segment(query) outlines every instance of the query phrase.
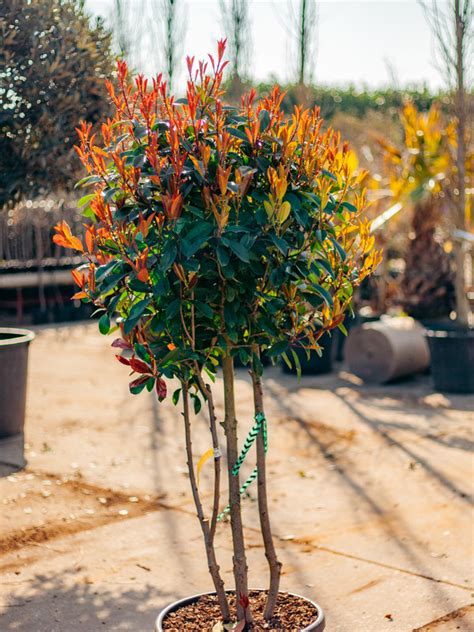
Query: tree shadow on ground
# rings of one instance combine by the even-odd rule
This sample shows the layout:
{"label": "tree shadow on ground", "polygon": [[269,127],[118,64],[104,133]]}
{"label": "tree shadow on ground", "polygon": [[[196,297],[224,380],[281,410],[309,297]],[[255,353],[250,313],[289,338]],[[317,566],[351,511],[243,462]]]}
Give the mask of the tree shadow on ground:
{"label": "tree shadow on ground", "polygon": [[0,617],[0,629],[4,632],[97,632],[104,630],[112,630],[116,632],[152,632],[155,620],[161,608],[173,600],[171,596],[151,585],[145,585],[138,588],[133,587],[134,582],[110,582],[110,589],[104,589],[104,581],[99,584],[88,583],[73,572],[54,577],[38,575],[20,591],[11,593],[9,601]]}
{"label": "tree shadow on ground", "polygon": [[[345,455],[345,463],[334,461],[332,449],[318,431],[312,427],[304,417],[295,413],[290,393],[298,393],[295,384],[290,384],[288,376],[283,377],[273,376],[273,381],[267,381],[266,390],[278,404],[281,410],[289,420],[293,421],[304,434],[308,442],[316,448],[321,455],[331,463],[331,469],[347,488],[355,509],[363,504],[368,511],[380,519],[380,527],[389,539],[393,543],[410,566],[410,570],[427,578],[431,578],[431,573],[422,556],[411,544],[416,542],[416,534],[412,533],[408,525],[399,517],[397,525],[385,520],[384,516],[386,512],[383,488],[378,492],[368,488],[358,473],[357,463],[352,461],[349,455]],[[390,435],[382,430],[376,422],[362,415],[358,409],[342,398],[364,424],[368,425],[375,433],[379,434],[388,445],[392,445],[404,451],[406,455],[416,459],[432,477],[436,479],[444,488],[456,494],[462,500],[469,503],[470,499],[449,480],[445,477],[431,464],[421,459],[401,443],[392,439]],[[441,586],[434,577],[431,586],[433,594],[433,599],[441,599],[450,601]],[[355,457],[360,460],[360,452]],[[285,396],[286,390],[290,397]],[[380,560],[381,564],[386,560]]]}
{"label": "tree shadow on ground", "polygon": [[[295,377],[282,373],[279,366],[267,368],[264,375],[284,384],[289,392],[296,392],[303,388],[309,388],[317,390],[328,390],[335,391],[341,388],[347,387],[370,401],[371,405],[378,406],[388,409],[399,410],[403,407],[408,407],[418,410],[422,409],[425,414],[439,415],[441,410],[450,408],[460,411],[472,412],[474,405],[474,395],[440,393],[434,390],[431,378],[428,374],[419,374],[403,377],[384,384],[367,384],[352,374],[342,364],[337,364],[334,368],[334,372],[320,375],[303,375],[299,381]],[[426,398],[435,395],[443,397],[443,406],[432,405]]]}

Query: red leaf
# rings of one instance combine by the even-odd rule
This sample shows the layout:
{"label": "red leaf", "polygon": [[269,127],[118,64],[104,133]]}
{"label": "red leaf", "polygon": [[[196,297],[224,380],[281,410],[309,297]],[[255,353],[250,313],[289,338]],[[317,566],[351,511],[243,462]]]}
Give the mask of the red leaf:
{"label": "red leaf", "polygon": [[149,376],[140,376],[140,377],[136,379],[129,383],[129,388],[132,393],[134,388],[144,385],[149,380]]}
{"label": "red leaf", "polygon": [[155,385],[158,398],[160,402],[164,400],[166,398],[167,394],[167,387],[166,383],[163,379],[158,377],[156,380],[156,385]]}
{"label": "red leaf", "polygon": [[134,372],[145,374],[149,374],[149,376],[152,372],[152,369],[145,363],[135,357],[132,357],[129,363]]}
{"label": "red leaf", "polygon": [[119,355],[114,356],[116,357],[118,361],[127,366],[130,366],[130,362],[126,357]]}
{"label": "red leaf", "polygon": [[127,350],[132,348],[131,344],[122,339],[118,338],[113,341],[111,345],[112,347]]}

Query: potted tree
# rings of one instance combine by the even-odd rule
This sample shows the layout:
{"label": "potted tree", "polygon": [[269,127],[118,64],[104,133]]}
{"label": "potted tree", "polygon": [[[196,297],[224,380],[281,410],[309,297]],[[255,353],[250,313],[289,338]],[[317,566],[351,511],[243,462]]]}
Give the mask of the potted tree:
{"label": "potted tree", "polygon": [[[103,312],[98,325],[104,335],[116,329],[111,322],[117,314],[119,336],[111,345],[128,351],[116,358],[136,375],[129,385],[132,393],[155,389],[160,401],[167,397],[167,380],[174,378],[180,382],[171,399],[182,406],[185,445],[191,489],[204,540],[207,561],[215,592],[171,604],[158,618],[157,630],[185,629],[190,607],[201,629],[254,629],[266,625],[294,629],[323,630],[325,618],[319,605],[279,590],[281,565],[275,552],[268,509],[265,462],[268,429],[264,411],[261,352],[293,362],[301,339],[314,349],[323,334],[341,324],[355,285],[373,270],[379,259],[362,213],[365,205],[364,194],[350,195],[359,178],[352,172],[350,151],[332,129],[322,133],[318,109],[297,109],[286,120],[281,109],[282,94],[277,88],[258,102],[252,90],[237,108],[224,105],[223,78],[225,41],[218,42],[218,55],[196,65],[193,58],[187,58],[189,76],[185,99],[174,99],[160,75],[150,84],[140,74],[133,83],[123,62],[118,63],[118,86],[107,85],[117,113],[102,126],[100,140],[86,123],[81,124],[78,152],[88,173],[80,185],[92,185],[95,191],[83,200],[93,222],[87,227],[84,243],[72,234],[65,221],[57,224],[55,242],[83,253],[88,262],[73,273],[79,288],[75,298],[93,302]],[[241,505],[242,492],[256,479],[259,517],[270,577],[268,591],[249,591]],[[192,442],[193,415],[206,403],[212,448],[199,462],[211,457],[215,466],[212,507],[205,507],[198,489]],[[233,367],[236,356],[250,368],[254,393],[255,424],[239,455]],[[229,516],[233,547],[234,591],[225,591],[214,546],[216,532]],[[221,428],[214,409],[212,383],[221,364],[226,414]],[[240,482],[240,466],[255,445],[257,464],[249,480]],[[221,503],[221,465],[225,441],[228,485],[228,504]]]}
{"label": "potted tree", "polygon": [[[453,257],[453,236],[465,223],[459,224],[458,199],[459,168],[456,160],[459,141],[456,120],[446,123],[438,104],[433,104],[428,112],[420,114],[412,104],[406,104],[401,115],[404,132],[404,146],[399,149],[381,140],[385,153],[385,161],[392,191],[396,199],[412,208],[412,237],[409,241],[405,261],[405,269],[401,282],[402,306],[409,315],[415,317],[427,328],[431,354],[431,364],[435,387],[449,392],[472,392],[474,384],[471,368],[474,357],[474,336],[469,327],[469,314],[466,304],[464,265],[460,256]],[[470,173],[472,158],[469,154],[465,160],[464,173]],[[450,320],[450,315],[455,309],[456,319]]]}
{"label": "potted tree", "polygon": [[402,147],[395,147],[385,140],[380,140],[384,153],[384,165],[394,199],[406,206],[411,215],[410,235],[408,239],[405,255],[405,268],[400,280],[400,300],[403,310],[426,326],[436,322],[449,320],[449,315],[455,307],[454,280],[450,254],[443,248],[447,229],[447,196],[453,184],[453,164],[451,158],[451,148],[455,139],[454,123],[446,124],[438,104],[433,104],[428,112],[419,112],[412,103],[407,103],[400,115],[404,135]]}

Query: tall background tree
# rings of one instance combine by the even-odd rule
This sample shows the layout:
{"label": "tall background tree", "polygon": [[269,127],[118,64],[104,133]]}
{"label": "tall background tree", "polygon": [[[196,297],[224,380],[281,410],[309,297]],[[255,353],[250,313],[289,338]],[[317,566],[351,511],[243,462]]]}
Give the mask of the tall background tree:
{"label": "tall background tree", "polygon": [[317,14],[317,6],[315,0],[300,0],[296,3],[290,1],[289,10],[288,30],[293,44],[296,61],[296,81],[301,87],[312,82],[315,61],[318,17]]}
{"label": "tall background tree", "polygon": [[112,26],[115,43],[115,47],[120,57],[128,59],[130,58],[132,43],[129,15],[129,2],[126,0],[114,0],[112,19]]}
{"label": "tall background tree", "polygon": [[250,54],[251,40],[250,4],[249,0],[219,0],[220,12],[225,34],[227,38],[230,62],[231,76],[233,83],[240,83],[249,76],[248,65]]}
{"label": "tall background tree", "polygon": [[0,98],[2,102],[0,117],[0,206],[25,196],[33,197],[70,186],[76,177],[79,163],[72,148],[76,140],[75,128],[79,120],[84,118],[93,123],[107,116],[109,105],[105,95],[104,78],[112,75],[111,36],[99,20],[93,23],[84,8],[83,2],[72,0],[10,0],[1,6],[0,21],[2,60],[0,72]]}
{"label": "tall background tree", "polygon": [[[467,230],[466,177],[466,149],[468,142],[468,136],[472,127],[472,99],[469,107],[466,98],[466,87],[472,78],[468,76],[472,69],[473,25],[474,8],[472,0],[451,0],[441,6],[439,2],[421,2],[426,16],[436,40],[441,65],[453,97],[453,103],[457,126],[457,142],[456,155],[457,181],[451,196],[452,223],[454,229],[461,232]],[[454,249],[456,269],[455,286],[457,320],[462,325],[468,326],[470,310],[466,292],[466,258],[463,241],[454,235]]]}
{"label": "tall background tree", "polygon": [[[160,9],[162,25],[162,40],[161,49],[168,85],[171,90],[177,77],[177,59],[182,57],[182,46],[184,37],[184,22],[182,14],[182,8],[180,0],[161,0],[160,5]],[[160,19],[160,15],[156,15],[156,19]]]}

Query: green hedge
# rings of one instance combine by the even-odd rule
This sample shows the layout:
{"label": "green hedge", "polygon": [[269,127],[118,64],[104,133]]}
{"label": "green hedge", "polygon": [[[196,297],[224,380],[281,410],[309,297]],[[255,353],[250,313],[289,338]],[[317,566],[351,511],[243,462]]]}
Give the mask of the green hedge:
{"label": "green hedge", "polygon": [[[284,109],[289,112],[293,110],[294,105],[300,102],[304,99],[308,105],[320,105],[322,117],[328,120],[332,118],[336,112],[343,112],[357,117],[362,118],[370,111],[378,111],[395,115],[407,99],[412,100],[418,109],[423,111],[428,110],[434,101],[439,100],[447,106],[449,102],[448,94],[430,92],[426,86],[420,89],[410,88],[401,90],[392,88],[373,90],[358,89],[354,85],[344,88],[321,86],[313,86],[303,87],[290,84],[282,87],[286,92],[283,104]],[[268,93],[274,84],[265,82],[258,85],[257,89],[260,94]]]}

